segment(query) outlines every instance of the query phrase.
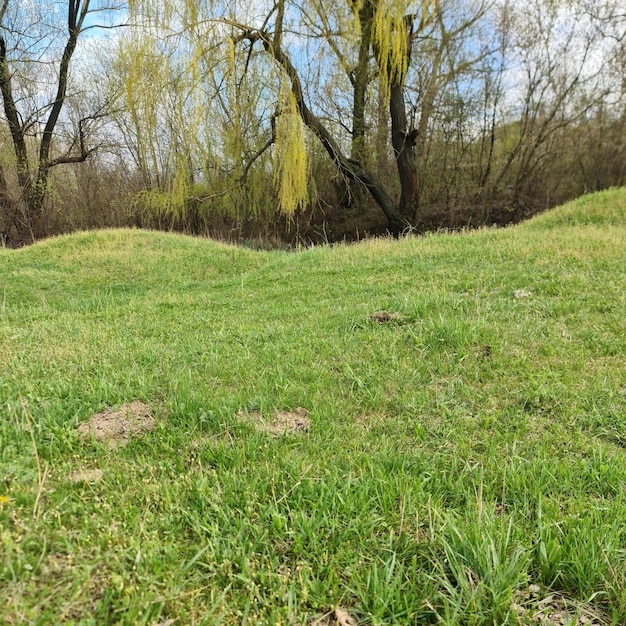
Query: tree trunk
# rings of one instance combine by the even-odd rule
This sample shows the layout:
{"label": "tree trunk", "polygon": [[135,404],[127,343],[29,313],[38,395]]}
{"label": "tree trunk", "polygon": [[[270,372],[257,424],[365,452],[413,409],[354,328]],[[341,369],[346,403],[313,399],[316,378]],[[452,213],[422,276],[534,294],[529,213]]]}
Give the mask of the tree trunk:
{"label": "tree trunk", "polygon": [[374,6],[371,0],[365,0],[359,11],[359,18],[361,33],[357,65],[351,78],[353,86],[352,142],[351,149],[351,158],[364,164],[366,160],[365,146],[366,126],[365,119],[366,95],[369,82],[369,69],[372,25],[374,14]]}
{"label": "tree trunk", "polygon": [[16,205],[10,195],[3,168],[0,165],[0,247],[6,247],[10,242],[12,227],[16,220]]}
{"label": "tree trunk", "polygon": [[414,131],[408,131],[408,124],[403,93],[403,84],[396,83],[391,86],[390,101],[390,109],[392,136],[392,144],[397,167],[401,190],[399,205],[399,211],[406,220],[412,223],[415,218],[416,201],[418,194],[418,187],[415,152],[414,148],[416,135]]}
{"label": "tree trunk", "polygon": [[[418,186],[415,151],[417,132],[409,129],[403,90],[406,77],[405,73],[396,72],[390,86],[390,108],[392,143],[401,189],[401,194],[399,204],[399,211],[404,221],[410,223],[414,222],[416,210],[415,206],[418,193]],[[413,16],[408,14],[405,18],[407,54],[407,68],[410,63],[412,43],[413,25]]]}

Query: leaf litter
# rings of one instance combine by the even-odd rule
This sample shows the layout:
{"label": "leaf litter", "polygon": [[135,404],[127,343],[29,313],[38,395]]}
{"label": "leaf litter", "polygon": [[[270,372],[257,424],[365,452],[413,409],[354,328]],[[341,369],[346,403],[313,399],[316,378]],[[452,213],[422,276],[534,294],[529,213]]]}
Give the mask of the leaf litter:
{"label": "leaf litter", "polygon": [[332,610],[328,613],[321,617],[309,622],[309,626],[356,626],[357,622],[350,614],[349,612],[339,607]]}
{"label": "leaf litter", "polygon": [[605,620],[595,612],[592,607],[569,598],[561,594],[554,592],[541,597],[539,585],[530,585],[526,593],[520,591],[515,594],[517,602],[513,605],[519,615],[531,620],[532,624],[539,626],[602,626],[606,624]]}

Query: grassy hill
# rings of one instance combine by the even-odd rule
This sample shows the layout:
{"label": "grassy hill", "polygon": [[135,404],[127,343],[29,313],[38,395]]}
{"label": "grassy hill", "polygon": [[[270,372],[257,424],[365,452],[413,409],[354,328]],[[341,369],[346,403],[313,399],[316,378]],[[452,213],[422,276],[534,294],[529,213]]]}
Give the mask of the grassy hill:
{"label": "grassy hill", "polygon": [[[176,235],[136,231],[88,232],[52,239],[18,251],[0,250],[0,624],[321,624],[348,623],[377,624],[626,624],[626,189],[584,197],[517,227],[286,252],[258,252]],[[95,414],[134,401],[148,405],[157,427],[115,447],[77,430]],[[289,419],[300,406],[309,414],[293,428]]]}

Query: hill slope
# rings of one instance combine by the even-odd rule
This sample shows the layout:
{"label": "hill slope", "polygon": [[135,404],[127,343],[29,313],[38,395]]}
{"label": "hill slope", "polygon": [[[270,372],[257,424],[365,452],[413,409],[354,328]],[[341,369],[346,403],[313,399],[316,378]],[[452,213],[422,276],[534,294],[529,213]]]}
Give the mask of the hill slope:
{"label": "hill slope", "polygon": [[[339,606],[363,624],[529,624],[584,615],[601,623],[626,623],[626,410],[624,295],[626,291],[626,190],[615,190],[578,200],[514,228],[306,250],[298,253],[262,253],[174,235],[133,231],[102,231],[52,239],[19,251],[0,251],[0,593],[5,623],[190,624],[306,624]],[[76,427],[96,412],[135,400],[147,403],[159,427],[116,448],[81,437]],[[289,421],[298,406],[307,410],[309,420]]]}

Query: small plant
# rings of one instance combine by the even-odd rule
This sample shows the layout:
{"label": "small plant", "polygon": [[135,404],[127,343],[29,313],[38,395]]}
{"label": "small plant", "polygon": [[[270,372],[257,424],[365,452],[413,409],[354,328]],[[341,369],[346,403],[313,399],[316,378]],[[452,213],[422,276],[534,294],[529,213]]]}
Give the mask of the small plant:
{"label": "small plant", "polygon": [[449,514],[443,515],[437,541],[444,558],[438,555],[435,561],[435,571],[434,578],[441,590],[438,601],[433,608],[441,621],[446,624],[491,624],[495,626],[518,623],[514,603],[514,592],[528,583],[529,551],[516,534],[513,518],[504,519],[492,510],[483,509],[481,504],[480,512],[475,518],[469,511],[462,524],[456,515]]}

